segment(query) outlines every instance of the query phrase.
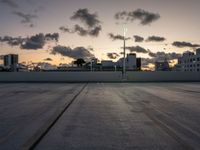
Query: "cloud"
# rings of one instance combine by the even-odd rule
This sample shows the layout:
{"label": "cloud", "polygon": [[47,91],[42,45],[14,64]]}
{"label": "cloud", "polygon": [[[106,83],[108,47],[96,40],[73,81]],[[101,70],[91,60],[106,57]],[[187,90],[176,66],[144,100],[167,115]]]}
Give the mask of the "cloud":
{"label": "cloud", "polygon": [[147,42],[162,42],[166,40],[164,37],[154,36],[149,36],[146,41]]}
{"label": "cloud", "polygon": [[173,52],[171,53],[160,52],[152,53],[154,52],[149,52],[149,56],[153,57],[153,58],[165,60],[164,59],[170,60],[177,59],[182,56],[181,54]]}
{"label": "cloud", "polygon": [[151,58],[142,58],[142,64],[143,66],[147,66],[149,64],[153,64],[157,61],[164,61],[166,59],[169,61],[176,59],[177,59],[183,55],[178,53],[172,52],[173,53],[158,52],[154,53],[150,51],[149,52],[149,56],[153,57]]}
{"label": "cloud", "polygon": [[34,19],[38,17],[36,14],[26,14],[22,12],[18,11],[14,11],[16,12],[13,12],[13,14],[21,18],[21,23],[23,24],[27,24],[30,26],[28,27],[33,27],[34,26],[33,22],[33,18]]}
{"label": "cloud", "polygon": [[66,32],[70,33],[71,31],[68,27],[62,26],[59,28],[62,32],[66,33],[64,32]]}
{"label": "cloud", "polygon": [[57,42],[58,42],[59,36],[59,34],[57,33],[52,33],[54,34],[49,33],[45,35],[45,39],[48,40],[52,40],[53,42],[53,40]]}
{"label": "cloud", "polygon": [[115,14],[115,19],[120,20],[122,20],[128,22],[133,22],[135,20],[139,20],[140,22],[140,24],[144,25],[148,25],[155,21],[157,21],[160,17],[161,16],[157,13],[154,13],[146,11],[142,9],[137,9],[137,10],[129,12],[125,11],[119,12]]}
{"label": "cloud", "polygon": [[66,26],[61,26],[59,29],[63,32],[72,33],[76,33],[81,36],[86,36],[97,37],[100,33],[101,29],[102,31],[102,26],[100,25],[100,21],[98,20],[98,16],[95,12],[94,14],[89,13],[88,9],[84,8],[86,9],[81,9],[77,10],[71,18],[71,20],[80,20],[85,26],[86,27],[81,27],[81,26],[77,24],[75,25],[71,28],[65,27]]}
{"label": "cloud", "polygon": [[120,55],[116,53],[107,53],[107,57],[111,59],[115,59],[119,57]]}
{"label": "cloud", "polygon": [[143,42],[144,40],[144,38],[140,36],[136,35],[134,35],[135,41],[136,42]]}
{"label": "cloud", "polygon": [[89,31],[89,35],[92,36],[97,37],[102,29],[102,27],[100,25],[96,27]]}
{"label": "cloud", "polygon": [[57,42],[59,38],[59,34],[57,33],[48,33],[46,34],[41,33],[28,37],[24,38],[20,37],[14,37],[8,36],[0,37],[0,42],[8,44],[10,46],[20,46],[21,49],[31,49],[35,50],[43,48],[45,44],[49,41],[55,41]]}
{"label": "cloud", "polygon": [[77,47],[73,49],[69,47],[59,45],[52,48],[54,49],[51,52],[51,54],[55,54],[53,55],[59,54],[63,56],[65,56],[75,59],[82,58],[86,60],[90,59],[95,57],[89,50],[83,47]]}
{"label": "cloud", "polygon": [[95,13],[93,14],[88,12],[90,11],[86,8],[84,9],[80,9],[75,12],[74,13],[72,17],[70,18],[73,20],[79,20],[81,21],[86,25],[91,28],[98,26],[100,22],[98,19],[98,15]]}
{"label": "cloud", "polygon": [[[110,39],[114,40],[112,41],[119,40],[124,40],[124,36],[118,34],[116,35],[112,34],[114,33],[109,33],[108,35]],[[130,40],[132,38],[129,37],[127,38],[126,39],[126,40]]]}
{"label": "cloud", "polygon": [[149,53],[149,51],[142,47],[138,46],[134,46],[130,47],[126,47],[126,49],[130,50],[130,52],[142,53],[146,54],[144,53]]}
{"label": "cloud", "polygon": [[19,7],[17,3],[16,4],[14,0],[0,0],[0,2],[5,4],[12,8],[18,8]]}
{"label": "cloud", "polygon": [[22,44],[22,42],[26,39],[19,37],[15,37],[7,36],[3,36],[5,37],[0,37],[0,42],[4,43],[4,42],[10,46],[18,46]]}
{"label": "cloud", "polygon": [[157,56],[156,53],[154,53],[150,51],[149,51],[148,55],[151,57],[156,57]]}
{"label": "cloud", "polygon": [[21,49],[34,49],[34,50],[43,48],[45,44],[46,40],[45,42],[45,35],[41,33],[39,34],[35,34],[37,35],[31,36],[32,37],[26,39],[26,41],[21,44]]}
{"label": "cloud", "polygon": [[74,31],[72,31],[77,33],[79,34],[77,35],[84,36],[88,35],[88,31],[78,25],[75,25],[74,27]]}
{"label": "cloud", "polygon": [[46,59],[43,60],[45,61],[54,61],[50,58],[46,58]]}
{"label": "cloud", "polygon": [[188,47],[193,48],[200,47],[200,45],[198,44],[194,44],[187,42],[182,42],[176,41],[171,44],[174,46],[180,48]]}
{"label": "cloud", "polygon": [[85,29],[82,27],[76,24],[77,25],[74,25],[73,29],[68,29],[70,28],[66,27],[63,26],[59,28],[61,31],[69,33],[76,33],[81,36],[86,36],[97,37],[100,33],[101,29],[102,29],[100,25],[96,27],[95,27],[92,29]]}
{"label": "cloud", "polygon": [[57,33],[49,34],[51,33],[46,34],[41,33],[37,34],[33,36],[29,37],[31,38],[26,38],[25,42],[22,43],[21,46],[22,49],[31,49],[35,50],[43,48],[47,41],[56,41],[57,43],[59,36],[59,34]]}

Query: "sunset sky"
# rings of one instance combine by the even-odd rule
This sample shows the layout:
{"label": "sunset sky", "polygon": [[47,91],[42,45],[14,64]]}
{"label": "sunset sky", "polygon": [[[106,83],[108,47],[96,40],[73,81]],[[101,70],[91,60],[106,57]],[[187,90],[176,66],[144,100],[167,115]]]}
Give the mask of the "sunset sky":
{"label": "sunset sky", "polygon": [[[148,63],[161,55],[167,56],[171,60],[175,58],[180,54],[187,50],[193,51],[195,49],[200,47],[200,21],[199,17],[200,11],[200,0],[0,0],[0,55],[11,53],[15,53],[20,55],[20,62],[26,61],[41,62],[45,61],[52,64],[69,63],[74,59],[80,57],[90,57],[94,56],[100,60],[110,59],[108,54],[112,53],[115,61],[122,56],[119,56],[122,51],[123,41],[115,35],[123,35],[123,25],[127,28],[127,38],[131,37],[127,42],[127,53],[132,52],[136,52],[138,56],[143,58]],[[139,42],[134,40],[136,35],[142,38]],[[40,37],[39,41],[33,41]],[[163,52],[165,53],[159,54],[156,52]],[[5,39],[5,36],[10,37]],[[172,57],[172,52],[175,52]],[[113,37],[110,36],[112,33]]]}

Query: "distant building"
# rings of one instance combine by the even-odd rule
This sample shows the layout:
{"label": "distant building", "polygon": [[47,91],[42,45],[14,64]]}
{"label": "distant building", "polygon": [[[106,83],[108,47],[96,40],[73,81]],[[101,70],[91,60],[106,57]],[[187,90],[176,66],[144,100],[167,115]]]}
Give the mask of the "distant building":
{"label": "distant building", "polygon": [[0,65],[0,72],[5,71],[5,70],[4,66]]}
{"label": "distant building", "polygon": [[196,52],[196,54],[192,52],[190,52],[188,51],[183,54],[183,56],[178,59],[178,64],[176,65],[174,70],[178,71],[182,71],[197,72],[195,71],[199,72],[200,70],[200,49],[197,49]]}
{"label": "distant building", "polygon": [[142,66],[141,59],[142,58],[138,58],[137,57],[136,62],[137,67],[136,67],[139,72],[141,69],[141,64]]}
{"label": "distant building", "polygon": [[18,59],[18,55],[14,54],[7,54],[9,55],[5,55],[4,58],[4,66],[10,70],[11,71],[17,71]]}
{"label": "distant building", "polygon": [[[132,54],[127,54],[127,57],[125,58],[126,64],[126,69],[129,70],[137,70],[137,65],[139,66],[141,65],[141,62],[139,62],[139,59],[138,62],[139,64],[137,64],[137,61],[136,54],[134,53],[130,53]],[[118,68],[123,68],[123,60],[125,59],[121,58],[116,62],[117,69]]]}
{"label": "distant building", "polygon": [[155,64],[155,71],[170,71],[170,69],[168,61],[166,59],[163,61],[159,60],[161,61],[156,61]]}
{"label": "distant building", "polygon": [[110,60],[103,60],[102,62],[101,60],[102,67],[114,67],[115,66],[115,62],[114,62]]}
{"label": "distant building", "polygon": [[130,53],[132,54],[128,54],[126,58],[126,68],[129,70],[136,70],[137,68],[137,63],[136,54],[134,53]]}

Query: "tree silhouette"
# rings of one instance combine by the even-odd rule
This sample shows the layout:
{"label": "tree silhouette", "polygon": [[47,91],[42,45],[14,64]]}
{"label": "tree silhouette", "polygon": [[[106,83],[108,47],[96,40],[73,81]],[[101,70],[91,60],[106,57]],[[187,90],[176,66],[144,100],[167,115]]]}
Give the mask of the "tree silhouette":
{"label": "tree silhouette", "polygon": [[74,65],[75,63],[78,67],[82,67],[84,63],[85,64],[86,63],[84,59],[80,58],[78,58],[75,62],[74,60]]}

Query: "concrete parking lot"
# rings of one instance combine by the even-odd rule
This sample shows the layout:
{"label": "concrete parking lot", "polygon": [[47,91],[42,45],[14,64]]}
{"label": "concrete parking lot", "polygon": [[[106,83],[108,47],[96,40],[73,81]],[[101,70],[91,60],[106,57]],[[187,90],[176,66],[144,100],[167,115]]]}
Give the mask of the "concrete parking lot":
{"label": "concrete parking lot", "polygon": [[91,83],[69,84],[65,83],[61,84],[41,83],[14,83],[4,84],[0,83],[0,149],[5,150],[31,149],[44,150],[62,150],[66,149],[73,150],[127,150],[137,149],[144,150],[152,150],[156,149],[163,150],[174,150],[199,149],[200,145],[200,83]]}

